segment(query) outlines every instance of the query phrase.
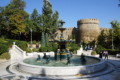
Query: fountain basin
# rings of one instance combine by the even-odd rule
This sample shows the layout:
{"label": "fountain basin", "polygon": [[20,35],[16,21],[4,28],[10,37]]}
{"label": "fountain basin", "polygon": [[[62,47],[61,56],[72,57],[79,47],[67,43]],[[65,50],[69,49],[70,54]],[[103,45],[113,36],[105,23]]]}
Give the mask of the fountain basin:
{"label": "fountain basin", "polygon": [[90,56],[87,56],[93,58],[94,58],[98,60],[99,60],[101,61],[95,64],[80,66],[76,66],[62,67],[55,67],[43,66],[39,66],[27,64],[23,62],[23,60],[18,63],[18,69],[29,73],[36,74],[52,75],[69,75],[84,74],[92,73],[98,71],[99,71],[105,68],[105,61],[102,59]]}

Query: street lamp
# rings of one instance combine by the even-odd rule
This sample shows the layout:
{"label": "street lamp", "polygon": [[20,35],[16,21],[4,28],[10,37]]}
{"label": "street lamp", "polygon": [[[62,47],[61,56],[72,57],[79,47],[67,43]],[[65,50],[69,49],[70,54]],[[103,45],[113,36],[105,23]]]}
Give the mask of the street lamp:
{"label": "street lamp", "polygon": [[32,45],[32,28],[30,29],[31,33],[31,44],[30,48],[32,49],[33,48]]}
{"label": "street lamp", "polygon": [[20,41],[21,33],[20,31],[19,39]]}
{"label": "street lamp", "polygon": [[113,42],[113,29],[112,32],[112,49],[114,49]]}

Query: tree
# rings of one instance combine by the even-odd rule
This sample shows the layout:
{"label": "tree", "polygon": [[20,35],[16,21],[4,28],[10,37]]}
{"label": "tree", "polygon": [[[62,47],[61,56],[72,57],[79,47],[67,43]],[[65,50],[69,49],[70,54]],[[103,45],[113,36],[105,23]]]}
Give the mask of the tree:
{"label": "tree", "polygon": [[43,28],[42,26],[42,31],[46,33],[47,32],[49,34],[51,34],[55,32],[59,26],[58,23],[58,13],[56,10],[55,13],[53,13],[52,8],[52,4],[47,0],[43,0],[44,4],[42,10],[42,20],[43,26],[42,24]]}
{"label": "tree", "polygon": [[102,30],[100,36],[99,34],[97,41],[98,39],[98,44],[102,46],[104,46],[105,42],[105,37],[103,36],[104,34],[104,30]]}
{"label": "tree", "polygon": [[41,41],[41,47],[45,47],[45,43],[44,32],[42,32]]}
{"label": "tree", "polygon": [[9,21],[10,25],[9,23],[10,27],[11,33],[16,36],[17,35],[21,32],[22,33],[26,32],[25,31],[26,26],[25,26],[23,22],[22,24],[23,18],[23,17],[19,15],[11,15],[9,19]]}
{"label": "tree", "polygon": [[24,10],[25,6],[26,8],[26,3],[24,1],[20,0],[13,0],[9,1],[12,2],[10,3],[14,5],[10,8],[14,9],[17,8],[20,10]]}
{"label": "tree", "polygon": [[8,30],[8,26],[10,25],[6,22],[5,13],[4,7],[0,7],[0,36],[4,36],[2,35],[7,36],[8,35],[8,31],[7,33]]}
{"label": "tree", "polygon": [[10,16],[14,14],[20,15],[24,18],[23,19],[29,18],[29,14],[25,11],[24,10],[24,9],[26,5],[26,3],[24,1],[20,0],[11,0],[10,3],[11,4],[8,4],[5,8],[6,13],[6,17],[8,20]]}
{"label": "tree", "polygon": [[75,35],[73,33],[72,38],[73,39],[75,39]]}
{"label": "tree", "polygon": [[93,40],[88,42],[88,43],[90,46],[94,46],[96,41],[95,39]]}
{"label": "tree", "polygon": [[[0,31],[2,31],[4,31],[2,32],[1,33],[1,35],[4,35],[4,33],[2,33],[5,32],[9,37],[10,35],[9,39],[10,37],[11,39],[11,31],[13,35],[13,32],[16,36],[20,30],[21,31],[20,29],[18,31],[16,27],[16,31],[14,28],[15,32],[13,30],[13,25],[17,27],[21,25],[25,27],[24,23],[22,22],[26,19],[29,18],[29,14],[25,11],[24,10],[24,9],[26,5],[26,3],[22,0],[11,0],[10,3],[11,4],[6,5],[5,8],[1,7],[0,8]],[[21,29],[25,29],[26,28],[22,28],[20,27]],[[17,20],[18,19],[20,19],[20,21]],[[26,32],[24,30],[22,32]],[[17,21],[15,22],[16,19]],[[11,30],[12,28],[12,32]],[[10,19],[12,20],[9,20]]]}
{"label": "tree", "polygon": [[49,44],[48,35],[48,33],[46,33],[45,38],[46,36],[45,40],[46,46]]}
{"label": "tree", "polygon": [[40,19],[39,21],[40,17],[39,19],[40,16],[37,11],[38,10],[34,9],[32,14],[31,14],[30,18],[33,24],[33,28],[32,26],[34,32],[40,32],[41,30],[41,26],[39,25],[40,23]]}
{"label": "tree", "polygon": [[116,20],[112,21],[109,23],[112,25],[113,33],[114,44],[118,47],[119,47],[120,50],[120,23]]}

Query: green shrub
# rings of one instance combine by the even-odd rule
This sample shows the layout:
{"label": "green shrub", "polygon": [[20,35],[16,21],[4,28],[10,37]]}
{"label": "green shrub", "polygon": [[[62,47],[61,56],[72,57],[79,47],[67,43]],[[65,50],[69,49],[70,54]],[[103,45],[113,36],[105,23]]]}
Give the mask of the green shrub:
{"label": "green shrub", "polygon": [[102,52],[107,51],[108,51],[108,54],[111,55],[115,55],[119,53],[120,53],[120,51],[119,50],[111,49],[102,49]]}
{"label": "green shrub", "polygon": [[8,52],[8,46],[0,44],[0,55],[5,52]]}
{"label": "green shrub", "polygon": [[74,49],[73,54],[77,54],[77,51],[75,50]]}
{"label": "green shrub", "polygon": [[38,43],[34,40],[33,39],[32,44],[36,44]]}
{"label": "green shrub", "polygon": [[26,51],[26,53],[32,53],[32,50],[29,48],[27,48]]}
{"label": "green shrub", "polygon": [[10,59],[10,54],[6,52],[0,55],[0,59],[8,59],[6,60]]}
{"label": "green shrub", "polygon": [[47,51],[48,49],[48,52],[53,51],[53,48],[52,47],[48,47]]}
{"label": "green shrub", "polygon": [[23,41],[16,41],[16,45],[20,47],[21,49],[25,51],[27,48],[27,42]]}
{"label": "green shrub", "polygon": [[47,47],[40,47],[39,51],[42,52],[46,52],[47,51]]}
{"label": "green shrub", "polygon": [[39,49],[33,48],[32,51],[35,52],[39,52]]}
{"label": "green shrub", "polygon": [[95,51],[99,54],[102,49],[106,49],[100,45],[98,45],[96,49],[95,47]]}
{"label": "green shrub", "polygon": [[49,45],[45,45],[48,47],[52,47],[52,43],[47,44]]}
{"label": "green shrub", "polygon": [[57,48],[58,48],[58,44],[54,43],[52,43],[52,47]]}
{"label": "green shrub", "polygon": [[7,43],[7,46],[9,46],[13,45],[14,40],[8,39],[6,39]]}
{"label": "green shrub", "polygon": [[[40,44],[40,41],[36,41],[34,40],[33,39],[32,44],[38,44],[36,43]],[[26,42],[29,44],[31,44],[31,41],[28,41],[30,42]]]}
{"label": "green shrub", "polygon": [[97,55],[96,51],[92,51],[91,54],[92,55]]}
{"label": "green shrub", "polygon": [[50,51],[54,51],[55,52],[57,50],[58,46],[58,44],[54,43],[49,43],[49,45],[47,45],[48,49],[48,53]]}
{"label": "green shrub", "polygon": [[67,43],[66,48],[69,49],[71,48],[69,43]]}
{"label": "green shrub", "polygon": [[58,47],[54,47],[53,46],[52,51],[56,52],[57,48]]}
{"label": "green shrub", "polygon": [[78,45],[74,46],[71,46],[70,51],[76,51],[80,48],[76,46]]}

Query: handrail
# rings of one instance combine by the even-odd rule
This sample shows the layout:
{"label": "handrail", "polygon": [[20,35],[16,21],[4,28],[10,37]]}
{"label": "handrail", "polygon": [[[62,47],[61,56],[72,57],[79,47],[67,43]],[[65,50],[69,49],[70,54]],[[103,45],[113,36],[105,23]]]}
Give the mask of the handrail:
{"label": "handrail", "polygon": [[16,45],[15,46],[15,42],[13,42],[12,49],[18,52],[21,56],[25,58],[26,56],[26,51],[24,51],[21,49]]}
{"label": "handrail", "polygon": [[16,44],[15,46],[15,50],[16,50],[23,55],[23,50],[21,50]]}

